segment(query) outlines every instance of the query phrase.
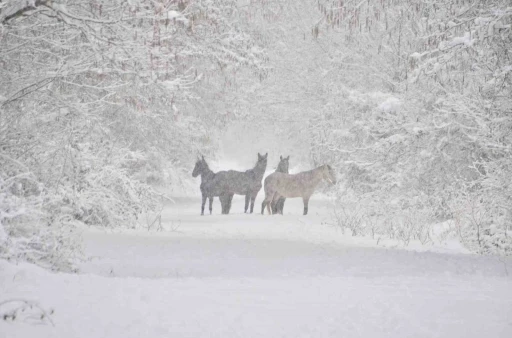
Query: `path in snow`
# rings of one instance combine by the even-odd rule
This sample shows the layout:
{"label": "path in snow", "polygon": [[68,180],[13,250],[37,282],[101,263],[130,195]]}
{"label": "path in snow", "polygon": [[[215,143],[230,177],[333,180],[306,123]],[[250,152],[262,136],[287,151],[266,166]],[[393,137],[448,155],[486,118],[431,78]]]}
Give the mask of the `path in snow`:
{"label": "path in snow", "polygon": [[13,265],[0,261],[0,299],[22,297],[38,300],[43,306],[55,308],[55,327],[0,322],[0,337],[209,337],[512,337],[512,277],[512,263],[508,260],[455,253],[459,248],[439,246],[425,249],[444,252],[427,252],[375,247],[375,240],[356,238],[344,235],[329,223],[329,200],[316,197],[310,204],[310,216],[301,216],[302,203],[299,199],[287,201],[284,216],[243,215],[243,199],[235,199],[231,215],[221,215],[218,200],[214,206],[214,216],[199,216],[199,198],[180,198],[163,213],[163,232],[132,231],[112,232],[93,230],[83,233],[89,261],[82,263],[80,275],[52,274],[27,264]]}

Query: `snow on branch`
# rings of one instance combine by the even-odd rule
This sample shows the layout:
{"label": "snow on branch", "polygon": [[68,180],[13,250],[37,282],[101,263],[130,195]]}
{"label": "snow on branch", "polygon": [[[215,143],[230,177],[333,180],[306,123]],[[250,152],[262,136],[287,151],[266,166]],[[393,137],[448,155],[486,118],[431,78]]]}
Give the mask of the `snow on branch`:
{"label": "snow on branch", "polygon": [[38,7],[46,4],[50,1],[46,0],[4,0],[0,2],[0,24],[4,24],[11,20],[29,13]]}

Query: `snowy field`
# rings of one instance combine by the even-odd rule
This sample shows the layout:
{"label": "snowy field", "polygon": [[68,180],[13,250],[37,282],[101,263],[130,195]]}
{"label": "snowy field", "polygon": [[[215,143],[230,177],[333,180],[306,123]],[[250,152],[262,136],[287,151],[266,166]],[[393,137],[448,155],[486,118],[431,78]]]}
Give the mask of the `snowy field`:
{"label": "snowy field", "polygon": [[[28,264],[13,264],[0,260],[0,301],[20,298],[34,301],[49,312],[53,309],[52,322],[37,320],[29,309],[14,321],[0,321],[0,338],[51,337],[153,337],[477,337],[512,337],[512,261],[502,259],[471,255],[451,243],[419,248],[414,243],[408,248],[395,248],[392,242],[381,242],[378,247],[375,240],[346,236],[329,223],[331,204],[328,199],[314,196],[310,204],[310,216],[301,216],[302,200],[287,200],[284,216],[243,215],[243,198],[235,198],[231,215],[221,215],[218,200],[214,205],[214,215],[200,217],[200,197],[179,197],[163,211],[162,230],[149,232],[141,230],[108,232],[90,229],[83,233],[88,260],[80,265],[80,274],[51,273]],[[262,197],[260,193],[255,210],[260,210]]]}

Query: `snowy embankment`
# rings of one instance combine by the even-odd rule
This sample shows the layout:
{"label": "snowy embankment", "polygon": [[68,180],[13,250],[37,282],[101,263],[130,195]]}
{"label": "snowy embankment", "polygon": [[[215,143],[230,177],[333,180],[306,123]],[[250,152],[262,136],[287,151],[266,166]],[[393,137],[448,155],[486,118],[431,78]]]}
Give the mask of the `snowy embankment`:
{"label": "snowy embankment", "polygon": [[[346,236],[328,223],[330,201],[318,198],[311,201],[309,216],[301,216],[301,200],[287,200],[284,216],[244,215],[242,198],[235,199],[231,216],[220,215],[219,202],[214,202],[214,216],[199,216],[199,198],[175,198],[176,203],[165,210],[162,219],[163,230],[159,232],[86,230],[83,235],[89,260],[80,265],[81,274],[50,273],[28,264],[0,263],[0,300],[20,298],[35,301],[49,313],[53,323],[29,315],[41,315],[35,310],[19,313],[16,320],[0,321],[0,337],[310,337],[512,337],[512,274],[512,264],[509,260],[458,253],[459,247],[439,245],[418,251],[376,247],[376,241]],[[3,314],[13,304],[6,304],[0,310]]]}

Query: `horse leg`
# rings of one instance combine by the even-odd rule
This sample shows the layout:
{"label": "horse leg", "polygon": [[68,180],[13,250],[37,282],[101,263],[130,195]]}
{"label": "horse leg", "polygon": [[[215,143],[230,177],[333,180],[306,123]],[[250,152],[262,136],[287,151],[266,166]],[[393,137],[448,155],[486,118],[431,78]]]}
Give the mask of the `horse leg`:
{"label": "horse leg", "polygon": [[266,198],[262,203],[261,212],[262,216],[264,214],[264,210],[266,205]]}
{"label": "horse leg", "polygon": [[251,197],[251,201],[250,212],[252,215],[254,208],[255,200],[257,196],[257,192],[255,195],[254,193]]}
{"label": "horse leg", "polygon": [[280,198],[277,203],[277,212],[281,214],[282,215],[283,215],[284,205],[284,203],[286,199],[284,197],[280,197]]}
{"label": "horse leg", "polygon": [[221,212],[222,214],[226,214],[227,204],[227,200],[226,195],[220,195],[219,198],[221,205]]}
{"label": "horse leg", "polygon": [[245,196],[245,204],[244,213],[247,213],[249,206],[250,196],[251,198],[250,193],[247,193]]}
{"label": "horse leg", "polygon": [[262,203],[261,213],[263,216],[265,207],[267,207],[269,211],[269,214],[273,214],[272,213],[270,209],[269,205],[272,200],[273,194],[275,193],[271,193],[267,192],[265,194],[265,198],[263,202]]}
{"label": "horse leg", "polygon": [[269,214],[270,215],[274,214],[273,213],[271,209],[271,205],[275,197],[276,193],[274,193],[272,197],[268,203],[267,204],[267,210]]}
{"label": "horse leg", "polygon": [[232,202],[232,201],[234,194],[229,194],[227,197],[226,210],[226,214],[229,214],[231,208]]}
{"label": "horse leg", "polygon": [[275,196],[275,200],[278,200],[274,203],[275,205],[275,211],[274,213],[283,215],[283,210],[285,198],[280,195],[277,196]]}
{"label": "horse leg", "polygon": [[270,205],[271,205],[272,213],[272,214],[277,215],[279,212],[279,204],[281,196],[279,193],[275,192],[274,195]]}
{"label": "horse leg", "polygon": [[209,196],[209,207],[210,215],[212,214],[212,210],[214,197],[213,196]]}
{"label": "horse leg", "polygon": [[202,198],[201,211],[201,215],[204,215],[204,210],[207,197],[206,194],[202,194]]}
{"label": "horse leg", "polygon": [[271,209],[273,214],[277,213],[278,211],[278,203],[274,202],[272,202],[271,205]]}
{"label": "horse leg", "polygon": [[308,211],[308,205],[310,197],[311,196],[305,196],[303,197],[304,207],[304,211],[303,215],[307,215]]}
{"label": "horse leg", "polygon": [[277,200],[276,197],[279,196],[277,192],[274,192],[270,194],[270,197],[266,205],[269,215],[270,215],[274,214],[272,210],[271,209],[271,205],[276,202],[273,201]]}

